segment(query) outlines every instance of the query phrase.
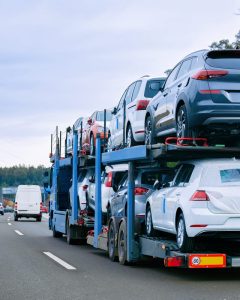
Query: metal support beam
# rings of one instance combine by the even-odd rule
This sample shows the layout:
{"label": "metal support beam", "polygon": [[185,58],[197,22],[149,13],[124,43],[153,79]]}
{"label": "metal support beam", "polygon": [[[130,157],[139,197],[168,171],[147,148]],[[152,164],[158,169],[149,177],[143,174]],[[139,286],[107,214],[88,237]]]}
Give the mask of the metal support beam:
{"label": "metal support beam", "polygon": [[135,186],[134,173],[134,164],[133,162],[129,162],[128,173],[128,196],[127,217],[127,259],[129,262],[133,261],[135,256],[134,253],[134,242],[135,222],[135,201],[134,190]]}
{"label": "metal support beam", "polygon": [[102,209],[101,180],[101,143],[100,134],[97,134],[96,141],[96,150],[95,169],[95,188],[96,186],[95,193],[95,213],[94,232],[94,247],[97,248],[98,246],[98,236],[100,233],[102,229]]}
{"label": "metal support beam", "polygon": [[76,221],[77,223],[78,215],[78,206],[77,187],[77,181],[78,176],[77,172],[78,168],[78,136],[77,132],[73,127],[73,149],[72,168],[72,207],[71,224],[75,224]]}

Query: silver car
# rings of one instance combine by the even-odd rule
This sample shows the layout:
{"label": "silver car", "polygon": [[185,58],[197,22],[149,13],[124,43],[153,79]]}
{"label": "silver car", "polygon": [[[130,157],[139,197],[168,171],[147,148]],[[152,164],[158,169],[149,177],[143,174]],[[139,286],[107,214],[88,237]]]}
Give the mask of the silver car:
{"label": "silver car", "polygon": [[[152,193],[155,189],[155,183],[160,184],[164,184],[164,183],[172,180],[174,172],[172,169],[166,168],[146,168],[139,170],[137,169],[135,173],[135,188],[134,192],[135,196],[135,214],[136,218],[144,222],[145,214],[146,200]],[[128,179],[126,174],[119,185],[117,192],[111,197],[109,208],[108,215],[119,217],[127,216],[127,205]]]}

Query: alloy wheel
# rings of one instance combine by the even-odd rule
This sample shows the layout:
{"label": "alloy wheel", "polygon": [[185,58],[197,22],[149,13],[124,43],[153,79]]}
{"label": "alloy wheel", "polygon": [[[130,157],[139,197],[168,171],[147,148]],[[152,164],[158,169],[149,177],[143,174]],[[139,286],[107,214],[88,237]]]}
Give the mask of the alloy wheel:
{"label": "alloy wheel", "polygon": [[183,109],[180,109],[177,116],[177,137],[180,138],[185,137],[186,131],[186,117],[185,113]]}
{"label": "alloy wheel", "polygon": [[151,144],[152,130],[152,124],[150,118],[148,118],[146,122],[145,129],[145,144],[147,145]]}
{"label": "alloy wheel", "polygon": [[184,240],[184,232],[185,228],[184,221],[181,217],[178,223],[177,232],[177,243],[180,248],[183,244]]}

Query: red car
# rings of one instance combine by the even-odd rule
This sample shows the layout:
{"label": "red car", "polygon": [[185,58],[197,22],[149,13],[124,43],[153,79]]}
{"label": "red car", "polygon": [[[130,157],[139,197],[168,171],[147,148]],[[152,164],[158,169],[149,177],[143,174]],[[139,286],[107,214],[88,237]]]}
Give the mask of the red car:
{"label": "red car", "polygon": [[[102,141],[104,140],[104,111],[95,111],[88,119],[86,125],[84,126],[82,140],[83,150],[84,150],[91,155],[95,155],[96,139],[97,133],[99,133]],[[110,121],[112,117],[112,114],[110,110],[106,110],[106,140],[108,137],[108,129]]]}

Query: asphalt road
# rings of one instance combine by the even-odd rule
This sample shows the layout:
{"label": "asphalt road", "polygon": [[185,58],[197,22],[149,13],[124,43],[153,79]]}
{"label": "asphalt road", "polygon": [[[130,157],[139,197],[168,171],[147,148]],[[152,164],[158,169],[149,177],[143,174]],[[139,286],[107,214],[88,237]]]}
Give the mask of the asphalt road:
{"label": "asphalt road", "polygon": [[[144,299],[148,300],[195,299],[219,299],[240,299],[240,270],[236,269],[220,270],[202,270],[168,269],[164,268],[159,260],[144,261],[134,266],[122,266],[109,260],[106,254],[87,245],[68,245],[64,237],[59,239],[54,239],[48,229],[46,217],[41,223],[31,220],[23,219],[14,223],[12,214],[6,214],[0,217],[0,300],[13,299],[21,300],[34,299],[49,299],[112,300],[125,300]],[[63,259],[62,265],[43,253],[47,251],[50,256],[54,255],[55,259]]]}

